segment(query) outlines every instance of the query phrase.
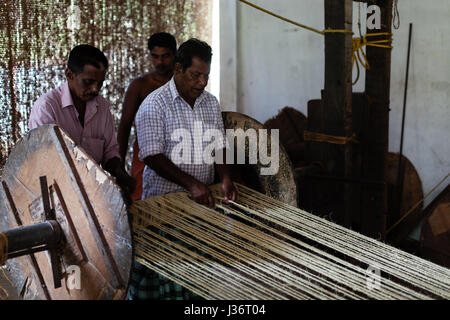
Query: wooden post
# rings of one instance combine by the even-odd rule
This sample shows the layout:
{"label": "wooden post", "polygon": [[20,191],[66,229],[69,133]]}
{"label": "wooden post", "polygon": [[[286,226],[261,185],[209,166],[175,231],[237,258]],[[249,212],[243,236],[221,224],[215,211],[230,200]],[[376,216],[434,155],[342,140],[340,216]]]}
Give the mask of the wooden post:
{"label": "wooden post", "polygon": [[[365,89],[368,100],[368,106],[369,120],[365,125],[365,147],[363,153],[363,157],[362,174],[364,179],[380,181],[386,182],[389,126],[390,69],[391,65],[391,49],[372,47],[370,46],[366,48],[366,55],[370,65],[370,69],[366,73],[366,80]],[[364,234],[384,240],[385,238],[387,207],[387,185],[377,185],[365,186],[362,192],[362,205],[364,218],[362,221],[361,230]],[[373,0],[367,1],[369,6],[373,4],[380,6],[381,11],[381,30],[368,30],[368,33],[391,32],[392,14],[392,0]]]}
{"label": "wooden post", "polygon": [[[352,49],[352,35],[348,33],[325,33],[325,81],[322,96],[323,101],[322,126],[320,133],[343,137],[350,137],[352,133]],[[352,174],[352,147],[351,143],[340,145],[325,143],[323,145],[322,160],[328,173],[333,176],[350,178]],[[352,30],[352,0],[325,0],[325,29],[339,29]],[[342,195],[340,203],[337,203],[336,221],[346,226],[351,226],[351,186],[347,183],[342,184],[335,184],[334,192]]]}

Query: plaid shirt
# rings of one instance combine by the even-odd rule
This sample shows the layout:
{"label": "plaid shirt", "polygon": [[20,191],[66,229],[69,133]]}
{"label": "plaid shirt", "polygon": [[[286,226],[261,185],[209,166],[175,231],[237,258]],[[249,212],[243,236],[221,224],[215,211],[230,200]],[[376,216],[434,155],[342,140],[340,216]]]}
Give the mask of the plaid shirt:
{"label": "plaid shirt", "polygon": [[[211,94],[205,91],[196,99],[194,109],[182,99],[178,92],[173,77],[168,83],[148,95],[139,108],[135,120],[140,151],[138,156],[142,161],[149,156],[163,154],[185,172],[203,183],[208,185],[214,182],[214,165],[203,162],[202,152],[211,142],[203,138],[203,134],[209,129],[218,129],[222,135],[221,139],[214,140],[216,150],[224,148],[226,144],[224,127],[219,104],[216,98]],[[142,199],[152,196],[175,192],[184,191],[182,187],[160,176],[146,165],[143,175],[143,190]],[[174,148],[180,148],[180,143],[183,147],[183,151],[191,150],[189,163],[177,163],[173,156]],[[184,138],[172,136],[181,130],[190,133],[190,142]]]}
{"label": "plaid shirt", "polygon": [[[142,161],[149,156],[163,154],[181,169],[206,185],[213,183],[214,177],[214,165],[203,162],[202,152],[208,144],[213,143],[215,151],[228,146],[226,141],[224,127],[219,104],[216,98],[205,90],[196,100],[193,108],[182,99],[178,92],[173,77],[168,83],[149,94],[139,107],[135,122],[137,131],[137,138],[140,150],[139,157]],[[200,297],[163,276],[156,273],[135,261],[131,275],[130,290],[130,298],[134,300],[156,299],[183,300],[199,299]],[[184,191],[182,187],[160,176],[146,165],[143,175],[143,188],[142,199],[153,196],[180,191]],[[191,151],[188,163],[177,163],[174,158],[173,151],[181,145],[184,151]],[[203,139],[205,132],[210,129],[218,129],[221,134],[220,138],[210,143],[211,139]],[[179,130],[188,131],[192,140],[186,141],[184,136],[180,139],[172,139],[172,135]],[[201,124],[201,131],[198,125]]]}

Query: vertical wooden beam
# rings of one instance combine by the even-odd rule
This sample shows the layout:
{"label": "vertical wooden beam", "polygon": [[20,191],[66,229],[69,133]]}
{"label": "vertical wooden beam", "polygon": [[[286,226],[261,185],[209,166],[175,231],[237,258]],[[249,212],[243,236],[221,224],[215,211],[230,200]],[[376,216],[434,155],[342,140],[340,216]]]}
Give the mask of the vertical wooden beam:
{"label": "vertical wooden beam", "polygon": [[[352,35],[348,33],[325,33],[325,81],[322,95],[323,103],[322,124],[321,133],[343,137],[352,135],[352,63]],[[352,170],[352,148],[351,143],[340,145],[330,144],[323,144],[322,160],[329,174],[333,176],[350,178]],[[352,30],[352,0],[325,0],[325,29],[339,29]],[[336,221],[346,226],[351,226],[351,186],[347,183],[342,184],[334,184],[334,190],[327,190],[341,195],[337,199],[342,199],[337,204]]]}
{"label": "vertical wooden beam", "polygon": [[[391,49],[372,47],[366,47],[366,55],[371,68],[366,73],[366,80],[365,89],[368,100],[367,106],[370,120],[366,123],[365,130],[366,145],[363,156],[363,166],[362,174],[364,179],[380,181],[386,182],[389,126],[390,71],[391,65]],[[364,234],[384,240],[385,238],[387,207],[387,185],[382,185],[364,186],[362,202],[364,216],[362,220],[361,230]],[[368,33],[387,32],[391,33],[392,13],[392,0],[370,0],[367,5],[375,4],[379,6],[381,10],[381,30],[368,30]]]}

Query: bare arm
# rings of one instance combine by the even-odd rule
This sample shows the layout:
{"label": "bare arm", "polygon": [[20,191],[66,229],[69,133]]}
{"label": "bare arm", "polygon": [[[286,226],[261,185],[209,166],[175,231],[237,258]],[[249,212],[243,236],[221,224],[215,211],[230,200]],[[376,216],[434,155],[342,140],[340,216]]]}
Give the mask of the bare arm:
{"label": "bare arm", "polygon": [[118,134],[117,138],[119,145],[119,153],[123,164],[125,163],[125,159],[128,147],[128,141],[131,129],[135,116],[140,105],[142,101],[140,93],[140,83],[138,78],[131,83],[126,92],[124,101],[123,106],[121,118],[118,130]]}
{"label": "bare arm", "polygon": [[222,151],[223,155],[223,159],[222,164],[216,163],[215,162],[215,167],[221,180],[222,184],[222,192],[224,193],[224,197],[225,201],[231,200],[236,202],[237,198],[237,191],[234,185],[230,176],[228,164],[227,166],[226,161],[226,151],[225,147]]}
{"label": "bare arm", "polygon": [[195,201],[201,204],[207,205],[212,208],[214,207],[214,199],[207,186],[190,175],[178,168],[172,161],[162,154],[158,154],[153,156],[150,156],[144,159],[144,163],[153,169],[160,176],[181,186],[185,189],[188,190]]}

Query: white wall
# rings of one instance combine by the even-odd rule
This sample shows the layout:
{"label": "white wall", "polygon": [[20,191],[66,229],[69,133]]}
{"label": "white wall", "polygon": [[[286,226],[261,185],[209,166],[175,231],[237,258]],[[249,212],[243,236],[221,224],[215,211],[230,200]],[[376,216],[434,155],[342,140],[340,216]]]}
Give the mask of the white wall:
{"label": "white wall", "polygon": [[[236,40],[237,34],[237,13],[237,1],[233,0],[216,0],[220,2],[219,13],[220,17],[219,21],[220,45],[220,97],[219,99],[222,109],[228,111],[236,111],[237,107],[237,58],[237,44]],[[217,24],[217,21],[212,22]]]}
{"label": "white wall", "polygon": [[[237,85],[237,111],[245,113],[262,122],[277,114],[279,110],[288,105],[297,108],[306,115],[307,101],[316,98],[320,98],[320,91],[323,85],[324,69],[324,41],[321,35],[304,30],[256,10],[242,3],[237,4]],[[253,3],[271,10],[280,15],[319,29],[323,29],[323,1],[311,0],[294,1],[296,0],[282,1],[259,0]]]}
{"label": "white wall", "polygon": [[[405,123],[403,153],[414,165],[422,181],[424,193],[428,193],[436,184],[450,172],[450,19],[450,1],[446,0],[423,1],[417,0],[403,1],[399,0],[400,28],[394,31],[394,48],[392,52],[391,77],[391,100],[389,150],[398,152],[400,147],[400,139],[405,79],[409,23],[413,23],[407,101]],[[425,204],[429,203],[450,182],[448,178],[443,185],[430,195]]]}
{"label": "white wall", "polygon": [[[263,122],[277,114],[280,109],[287,105],[294,107],[306,114],[308,100],[320,98],[324,80],[324,36],[304,30],[268,15],[237,1],[224,0],[229,8],[225,13],[221,11],[221,55],[228,55],[227,61],[221,59],[221,102],[225,110],[234,108],[233,103],[227,96],[235,97],[235,109]],[[399,0],[400,30],[394,30],[391,75],[391,100],[389,150],[398,153],[399,147],[409,21],[413,23],[412,48],[403,152],[413,163],[422,181],[425,194],[450,171],[450,36],[450,0],[435,0],[427,2],[420,0]],[[320,30],[324,28],[324,0],[251,0],[257,5],[293,20]],[[234,78],[225,72],[230,58],[236,65]],[[450,181],[448,180],[425,201],[426,206]],[[363,91],[364,75],[352,90]],[[232,36],[236,31],[235,42],[224,44],[226,37]],[[357,22],[358,4],[354,3],[353,22]],[[222,27],[224,19],[227,25]]]}

